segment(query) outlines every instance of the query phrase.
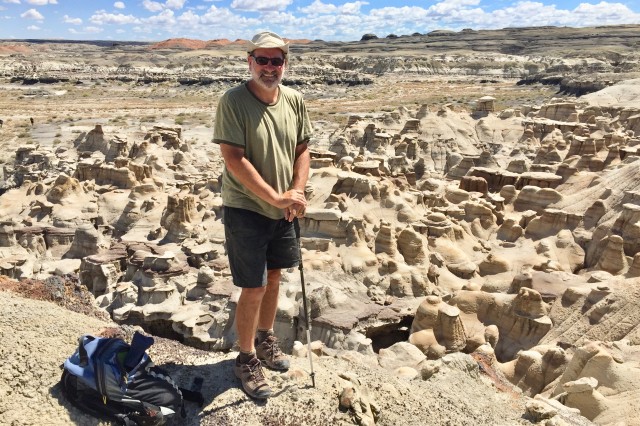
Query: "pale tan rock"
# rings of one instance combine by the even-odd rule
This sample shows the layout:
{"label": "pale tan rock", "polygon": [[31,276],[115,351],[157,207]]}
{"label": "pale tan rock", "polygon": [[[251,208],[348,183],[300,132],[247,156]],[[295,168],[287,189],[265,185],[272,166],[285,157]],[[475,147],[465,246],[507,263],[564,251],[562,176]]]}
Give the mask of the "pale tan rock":
{"label": "pale tan rock", "polygon": [[399,342],[387,348],[380,349],[378,356],[378,360],[381,367],[392,370],[397,368],[404,367],[418,368],[419,364],[426,359],[424,354],[415,346],[407,342]]}
{"label": "pale tan rock", "polygon": [[632,278],[639,277],[640,277],[640,253],[636,253],[636,254],[633,259],[633,261],[628,271],[627,276]]}
{"label": "pale tan rock", "polygon": [[435,335],[439,343],[449,351],[461,351],[466,345],[466,335],[464,325],[460,317],[460,313],[459,309],[444,303],[439,305],[438,314],[438,321],[435,328]]}
{"label": "pale tan rock", "polygon": [[516,184],[516,188],[521,189],[527,186],[533,186],[538,187],[544,189],[549,189],[557,187],[563,179],[562,177],[557,175],[554,173],[550,173],[545,171],[539,172],[530,171],[521,174]]}
{"label": "pale tan rock", "polygon": [[481,276],[500,274],[500,273],[507,272],[511,269],[511,267],[509,259],[496,255],[489,253],[485,259],[478,265],[478,271]]}
{"label": "pale tan rock", "polygon": [[87,256],[98,254],[107,250],[111,246],[110,241],[106,238],[91,224],[85,224],[77,228],[71,246],[64,256],[64,258],[76,258],[80,259]]}
{"label": "pale tan rock", "polygon": [[562,200],[562,195],[555,190],[550,188],[541,188],[534,186],[525,186],[520,191],[514,202],[514,208],[518,211],[532,210],[540,213],[550,205],[558,202]]}
{"label": "pale tan rock", "polygon": [[121,263],[126,256],[126,252],[119,250],[113,250],[108,253],[83,256],[79,269],[79,281],[84,285],[96,296],[102,295],[114,290],[117,284],[121,271]]}
{"label": "pale tan rock", "polygon": [[375,199],[379,199],[380,195],[380,191],[377,184],[373,179],[366,176],[359,176],[352,173],[347,174],[343,172],[343,174],[338,174],[338,179],[332,191],[335,194],[347,194],[360,199],[368,195],[372,196]]}
{"label": "pale tan rock", "polygon": [[632,203],[626,203],[622,205],[623,211],[616,220],[611,228],[612,232],[622,237],[624,241],[624,249],[625,253],[631,255],[640,252],[640,205]]}
{"label": "pale tan rock", "polygon": [[530,396],[534,396],[542,392],[548,385],[552,383],[562,375],[570,358],[563,349],[550,345],[538,345],[529,350],[519,352],[514,360],[499,366],[509,380],[526,394]]}
{"label": "pale tan rock", "polygon": [[478,192],[485,195],[488,191],[488,186],[487,182],[484,178],[480,177],[472,176],[465,176],[461,179],[459,188],[468,192]]}
{"label": "pale tan rock", "polygon": [[542,117],[557,121],[568,121],[570,116],[574,115],[577,111],[577,106],[575,102],[568,102],[555,101],[555,102],[546,104],[541,107],[537,115],[542,118]]}
{"label": "pale tan rock", "polygon": [[522,228],[515,219],[511,218],[506,218],[498,230],[497,238],[509,242],[515,242],[524,234],[524,230]]}
{"label": "pale tan rock", "polygon": [[589,377],[583,377],[579,379],[574,381],[563,383],[563,390],[569,394],[586,392],[590,393],[597,388],[598,384],[597,378]]}
{"label": "pale tan rock", "polygon": [[450,186],[446,188],[445,197],[448,201],[454,204],[459,204],[466,201],[470,200],[470,194],[465,190]]}
{"label": "pale tan rock", "polygon": [[539,318],[547,315],[548,311],[548,307],[543,301],[539,292],[535,290],[524,287],[521,287],[513,302],[513,306],[514,312],[518,315],[530,318]]}
{"label": "pale tan rock", "polygon": [[194,228],[193,223],[196,217],[195,202],[194,196],[190,194],[169,195],[166,209],[159,224],[168,231],[164,239],[168,242],[179,242],[191,236]]}
{"label": "pale tan rock", "polygon": [[484,338],[487,344],[488,343],[489,344],[491,348],[495,348],[496,345],[499,339],[499,331],[498,327],[494,324],[491,324],[485,328]]}
{"label": "pale tan rock", "polygon": [[597,265],[598,268],[611,273],[616,274],[624,273],[628,267],[627,260],[625,256],[623,247],[624,241],[619,235],[612,235],[608,238],[608,242],[599,259]]}
{"label": "pale tan rock", "polygon": [[405,261],[408,265],[418,265],[423,264],[426,258],[426,254],[421,235],[411,228],[405,228],[398,234],[397,243],[398,251],[403,257]]}
{"label": "pale tan rock", "polygon": [[341,379],[342,389],[339,396],[339,402],[341,407],[352,411],[356,424],[363,426],[374,426],[381,412],[378,404],[370,395],[368,390],[354,374],[348,373],[342,373],[338,375]]}
{"label": "pale tan rock", "polygon": [[88,132],[84,138],[80,143],[77,148],[78,151],[101,152],[106,155],[109,149],[109,145],[107,137],[105,137],[104,131],[101,125],[97,124],[92,130]]}
{"label": "pale tan rock", "polygon": [[477,271],[478,267],[476,264],[470,261],[464,261],[457,263],[447,263],[446,267],[450,272],[459,277],[463,279],[468,279],[473,277]]}
{"label": "pale tan rock", "polygon": [[437,237],[446,236],[451,239],[456,239],[455,231],[455,227],[451,221],[446,215],[442,213],[437,212],[435,213],[430,213],[427,217],[423,219],[423,223],[427,226],[427,230],[428,236],[433,237]]}
{"label": "pale tan rock", "polygon": [[551,235],[555,235],[562,230],[572,230],[579,226],[582,221],[582,216],[580,215],[568,213],[560,210],[549,208],[545,208],[541,215],[532,219],[527,226],[525,231],[528,236],[537,239],[543,238]]}
{"label": "pale tan rock", "polygon": [[83,195],[84,192],[78,180],[72,178],[65,174],[60,174],[56,179],[56,180],[47,193],[47,201],[60,204],[65,198],[72,196],[78,196]]}
{"label": "pale tan rock", "polygon": [[503,197],[504,201],[505,204],[509,204],[514,203],[512,202],[516,200],[518,194],[518,190],[516,189],[514,185],[506,185],[501,188],[500,192],[500,196]]}
{"label": "pale tan rock", "polygon": [[140,178],[151,177],[151,169],[147,166],[137,166],[129,169],[128,165],[118,166],[107,164],[102,164],[98,162],[84,161],[78,163],[74,178],[80,181],[94,180],[97,185],[113,185],[119,188],[131,188],[140,183],[136,177],[136,171],[140,171]]}
{"label": "pale tan rock", "polygon": [[432,329],[437,324],[438,318],[438,312],[439,306],[443,301],[437,296],[427,296],[420,304],[416,312],[412,323],[411,332],[412,333],[427,329]]}

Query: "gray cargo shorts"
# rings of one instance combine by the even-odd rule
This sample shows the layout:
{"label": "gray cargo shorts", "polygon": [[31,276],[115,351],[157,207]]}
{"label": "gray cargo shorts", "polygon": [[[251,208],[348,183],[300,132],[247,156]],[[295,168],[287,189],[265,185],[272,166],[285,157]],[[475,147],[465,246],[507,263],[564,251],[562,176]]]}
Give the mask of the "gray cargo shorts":
{"label": "gray cargo shorts", "polygon": [[223,206],[223,215],[226,249],[234,284],[239,287],[248,288],[264,287],[267,283],[267,270],[290,268],[299,265],[299,251],[293,223],[283,219],[275,220],[249,210]]}

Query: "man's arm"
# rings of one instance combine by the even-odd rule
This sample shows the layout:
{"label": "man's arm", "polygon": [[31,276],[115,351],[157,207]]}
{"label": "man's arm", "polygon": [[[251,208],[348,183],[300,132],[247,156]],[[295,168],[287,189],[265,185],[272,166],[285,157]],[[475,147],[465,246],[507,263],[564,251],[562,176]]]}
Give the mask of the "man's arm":
{"label": "man's arm", "polygon": [[[284,209],[294,204],[306,206],[306,200],[304,196],[304,184],[306,184],[306,178],[300,191],[295,187],[281,194],[276,191],[268,184],[264,180],[254,167],[244,156],[244,149],[227,144],[221,142],[220,147],[221,153],[225,161],[225,165],[228,171],[246,187],[257,196],[266,202],[276,207]],[[306,175],[308,178],[308,164],[309,160],[307,160],[307,168]],[[295,164],[294,166],[294,181],[295,179]],[[298,150],[296,148],[296,156]],[[296,157],[296,163],[298,162]]]}
{"label": "man's arm", "polygon": [[[310,155],[307,141],[305,141],[296,146],[294,167],[293,170],[292,189],[301,191],[304,198],[304,191],[309,176],[310,162]],[[304,214],[306,206],[306,198],[304,204],[296,203],[285,208],[285,219],[291,222],[296,216],[301,218]]]}
{"label": "man's arm", "polygon": [[293,172],[292,188],[304,192],[305,187],[309,176],[310,160],[310,155],[307,142],[305,141],[296,146],[294,167]]}

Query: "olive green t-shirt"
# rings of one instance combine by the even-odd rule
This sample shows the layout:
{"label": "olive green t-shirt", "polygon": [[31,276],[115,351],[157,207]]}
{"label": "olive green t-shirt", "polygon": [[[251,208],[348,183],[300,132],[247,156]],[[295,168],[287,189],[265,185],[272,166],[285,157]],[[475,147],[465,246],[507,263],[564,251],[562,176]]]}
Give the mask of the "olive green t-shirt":
{"label": "olive green t-shirt", "polygon": [[[291,189],[296,146],[308,140],[311,136],[312,128],[302,96],[299,92],[281,85],[277,102],[273,105],[266,104],[253,95],[245,84],[229,90],[220,99],[215,117],[214,142],[219,144],[223,143],[244,148],[244,155],[251,163],[266,182],[280,194]],[[273,219],[280,219],[284,217],[283,210],[273,206],[258,197],[236,179],[225,167],[222,180],[222,198],[225,206],[250,210]]]}

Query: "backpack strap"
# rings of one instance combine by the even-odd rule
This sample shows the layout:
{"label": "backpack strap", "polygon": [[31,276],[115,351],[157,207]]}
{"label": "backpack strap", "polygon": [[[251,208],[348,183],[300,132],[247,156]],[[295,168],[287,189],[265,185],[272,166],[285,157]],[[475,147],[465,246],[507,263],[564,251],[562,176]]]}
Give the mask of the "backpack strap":
{"label": "backpack strap", "polygon": [[84,346],[85,344],[95,340],[95,337],[91,335],[83,335],[79,340],[79,349],[80,367],[84,367],[88,365],[88,357],[86,349]]}
{"label": "backpack strap", "polygon": [[204,403],[204,398],[201,392],[188,389],[180,387],[179,389],[182,394],[184,400],[197,403],[199,407],[202,407]]}
{"label": "backpack strap", "polygon": [[140,332],[136,331],[132,339],[131,345],[129,350],[124,360],[124,366],[126,369],[126,371],[131,371],[141,360],[145,354],[145,352],[154,342],[153,337],[144,336]]}

